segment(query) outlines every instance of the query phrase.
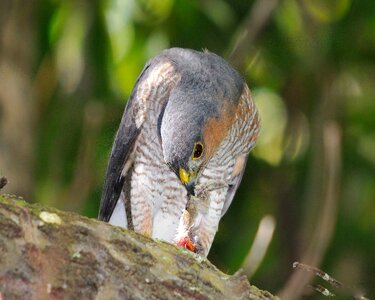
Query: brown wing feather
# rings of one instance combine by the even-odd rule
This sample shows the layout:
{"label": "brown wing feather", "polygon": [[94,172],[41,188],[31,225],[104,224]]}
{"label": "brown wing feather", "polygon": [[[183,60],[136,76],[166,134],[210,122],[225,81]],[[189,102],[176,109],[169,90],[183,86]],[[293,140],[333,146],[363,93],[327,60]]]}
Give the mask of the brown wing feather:
{"label": "brown wing feather", "polygon": [[[150,99],[153,94],[151,91],[160,87],[164,82],[160,79],[171,75],[171,67],[165,69],[163,66],[167,60],[169,67],[172,64],[164,54],[154,58],[147,63],[138,78],[131,94],[123,115],[121,121],[120,125],[115,138],[106,173],[99,211],[99,220],[108,222],[119,199],[124,182],[125,174],[124,169],[128,168],[132,163],[132,155],[135,145],[143,124],[147,117],[147,102],[161,99]],[[170,90],[172,86],[164,86],[163,89]],[[172,81],[166,80],[164,85],[171,84]],[[162,99],[163,102],[168,99]]]}

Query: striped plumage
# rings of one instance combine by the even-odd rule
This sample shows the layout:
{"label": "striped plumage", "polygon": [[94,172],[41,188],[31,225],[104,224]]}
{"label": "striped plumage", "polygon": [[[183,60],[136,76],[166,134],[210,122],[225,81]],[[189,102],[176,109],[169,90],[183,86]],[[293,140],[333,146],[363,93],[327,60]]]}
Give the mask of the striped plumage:
{"label": "striped plumage", "polygon": [[[247,85],[239,75],[223,59],[211,53],[175,48],[164,51],[148,62],[137,81],[122,119],[112,150],[103,191],[99,215],[100,219],[124,227],[131,227],[137,232],[170,242],[179,243],[180,238],[190,238],[202,255],[207,255],[218,227],[219,220],[227,210],[240,183],[249,151],[254,146],[259,129],[259,119]],[[192,219],[189,228],[181,229],[181,216],[186,207],[189,211],[188,198],[197,203],[190,213]],[[187,183],[182,180],[180,170],[182,169],[192,176],[191,180],[197,192],[194,196],[187,192]],[[202,143],[204,150],[201,158],[193,159],[192,152],[197,142]]]}

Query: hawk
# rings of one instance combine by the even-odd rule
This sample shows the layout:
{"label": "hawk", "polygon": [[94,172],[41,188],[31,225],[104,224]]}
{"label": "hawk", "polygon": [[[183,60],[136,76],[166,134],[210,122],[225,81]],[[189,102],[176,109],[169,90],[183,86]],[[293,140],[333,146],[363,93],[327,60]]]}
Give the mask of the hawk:
{"label": "hawk", "polygon": [[254,146],[259,132],[259,117],[248,87],[239,73],[232,68],[225,60],[213,53],[206,51],[201,52],[188,49],[172,48],[164,51],[147,62],[136,82],[125,109],[114,142],[106,173],[99,211],[99,219],[115,225],[135,230],[136,232],[182,246],[203,256],[207,256],[217,230],[220,219],[224,215],[231,203],[242,178],[249,153]]}

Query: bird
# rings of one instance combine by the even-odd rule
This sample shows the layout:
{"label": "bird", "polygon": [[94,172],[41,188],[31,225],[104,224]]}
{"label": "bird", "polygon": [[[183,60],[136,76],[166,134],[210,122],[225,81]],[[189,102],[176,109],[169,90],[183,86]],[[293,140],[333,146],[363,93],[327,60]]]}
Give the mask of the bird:
{"label": "bird", "polygon": [[140,234],[181,246],[204,257],[208,255],[221,219],[230,205],[242,179],[249,153],[255,145],[260,129],[260,118],[249,88],[241,75],[221,57],[207,50],[200,51],[181,48],[171,48],[164,50],[146,63],[138,78],[130,95],[114,140],[105,176],[100,205],[98,219],[114,225],[134,230]]}

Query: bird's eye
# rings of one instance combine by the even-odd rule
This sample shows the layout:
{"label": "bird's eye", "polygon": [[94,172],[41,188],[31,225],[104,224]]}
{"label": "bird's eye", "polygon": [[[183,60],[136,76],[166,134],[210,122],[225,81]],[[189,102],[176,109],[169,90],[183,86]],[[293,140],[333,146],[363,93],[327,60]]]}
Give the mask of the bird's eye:
{"label": "bird's eye", "polygon": [[194,148],[192,156],[192,159],[195,160],[201,158],[202,154],[203,154],[203,150],[204,148],[202,143],[200,142],[196,142]]}

